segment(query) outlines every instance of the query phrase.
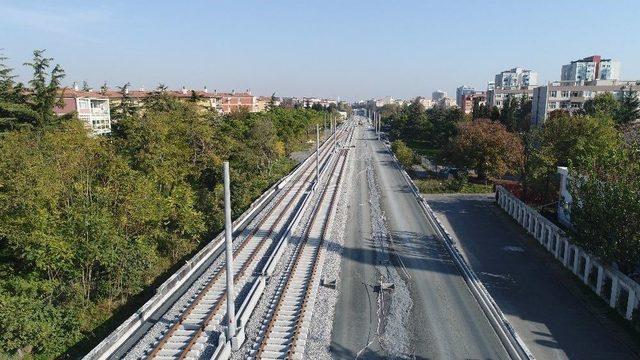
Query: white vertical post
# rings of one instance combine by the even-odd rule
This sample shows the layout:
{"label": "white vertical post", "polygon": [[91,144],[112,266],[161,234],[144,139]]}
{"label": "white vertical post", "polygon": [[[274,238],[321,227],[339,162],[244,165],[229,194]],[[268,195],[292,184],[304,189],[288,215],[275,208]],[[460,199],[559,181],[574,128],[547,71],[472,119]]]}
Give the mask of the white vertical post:
{"label": "white vertical post", "polygon": [[317,125],[316,147],[316,186],[317,186],[319,179],[319,125]]}
{"label": "white vertical post", "polygon": [[233,339],[236,334],[234,287],[233,282],[233,257],[232,234],[230,187],[229,162],[225,161],[223,165],[224,173],[224,190],[225,212],[225,232],[226,254],[226,269],[227,291],[227,306],[228,328],[227,339]]}

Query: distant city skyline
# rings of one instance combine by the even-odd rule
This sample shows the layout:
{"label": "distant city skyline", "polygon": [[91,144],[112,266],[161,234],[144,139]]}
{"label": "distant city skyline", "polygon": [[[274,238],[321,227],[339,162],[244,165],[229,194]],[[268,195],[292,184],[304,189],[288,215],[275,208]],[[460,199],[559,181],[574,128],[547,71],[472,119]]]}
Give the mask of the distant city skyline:
{"label": "distant city skyline", "polygon": [[188,5],[165,1],[150,4],[122,1],[91,3],[79,1],[47,2],[6,0],[1,2],[0,47],[22,82],[31,74],[22,64],[30,59],[33,49],[45,49],[66,71],[65,85],[85,81],[97,89],[106,81],[111,89],[130,81],[132,88],[153,88],[162,83],[175,90],[182,87],[223,91],[251,89],[256,95],[309,96],[344,99],[350,101],[388,96],[407,99],[417,96],[429,96],[434,90],[442,90],[454,97],[458,86],[467,85],[483,91],[500,71],[520,67],[537,71],[539,84],[561,79],[561,66],[579,58],[598,55],[620,61],[622,80],[640,80],[640,40],[636,35],[639,31],[640,3],[628,0],[609,3],[590,1],[539,2],[534,6],[521,2],[493,1],[478,4],[471,1],[441,2],[406,1],[401,3],[328,1],[322,2],[197,1]]}

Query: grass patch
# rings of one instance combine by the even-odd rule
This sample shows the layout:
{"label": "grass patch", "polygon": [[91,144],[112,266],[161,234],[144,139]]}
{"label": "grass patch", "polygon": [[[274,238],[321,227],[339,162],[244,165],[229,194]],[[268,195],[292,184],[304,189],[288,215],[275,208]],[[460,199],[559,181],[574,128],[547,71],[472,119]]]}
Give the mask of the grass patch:
{"label": "grass patch", "polygon": [[411,140],[413,141],[406,141],[407,146],[411,148],[416,154],[428,157],[430,159],[434,159],[438,158],[442,151],[441,149],[436,149],[429,147],[427,143],[422,141]]}
{"label": "grass patch", "polygon": [[423,180],[413,180],[421,193],[429,194],[450,193],[493,193],[493,186],[489,184],[464,183],[460,189],[460,184],[456,184],[456,180],[425,179]]}

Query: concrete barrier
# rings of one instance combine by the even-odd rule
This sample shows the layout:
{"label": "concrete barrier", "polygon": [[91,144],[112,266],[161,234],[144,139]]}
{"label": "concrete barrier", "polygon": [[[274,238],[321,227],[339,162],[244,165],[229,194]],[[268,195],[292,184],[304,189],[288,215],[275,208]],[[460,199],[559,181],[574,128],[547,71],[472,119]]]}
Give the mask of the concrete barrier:
{"label": "concrete barrier", "polygon": [[596,257],[590,254],[577,245],[571,243],[570,239],[563,230],[501,186],[496,187],[496,202],[503,209],[560,262],[577,276],[599,296],[628,320],[632,320],[634,311],[638,307],[640,291],[640,285],[630,278],[615,269],[605,265]]}

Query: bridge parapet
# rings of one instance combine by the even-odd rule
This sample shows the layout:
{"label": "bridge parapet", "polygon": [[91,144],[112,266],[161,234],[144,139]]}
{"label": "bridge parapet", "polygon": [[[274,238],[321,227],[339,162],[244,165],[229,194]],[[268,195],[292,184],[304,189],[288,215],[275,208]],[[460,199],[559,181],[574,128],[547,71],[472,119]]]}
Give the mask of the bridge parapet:
{"label": "bridge parapet", "polygon": [[619,271],[603,264],[601,260],[587,252],[579,246],[571,243],[570,238],[562,229],[501,186],[496,186],[496,200],[499,206],[503,209],[559,261],[577,276],[601,298],[628,320],[632,320],[634,313],[638,308],[640,291],[640,284]]}

